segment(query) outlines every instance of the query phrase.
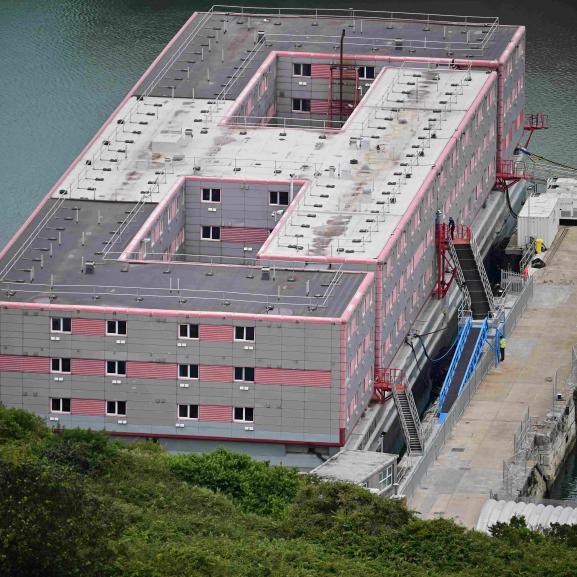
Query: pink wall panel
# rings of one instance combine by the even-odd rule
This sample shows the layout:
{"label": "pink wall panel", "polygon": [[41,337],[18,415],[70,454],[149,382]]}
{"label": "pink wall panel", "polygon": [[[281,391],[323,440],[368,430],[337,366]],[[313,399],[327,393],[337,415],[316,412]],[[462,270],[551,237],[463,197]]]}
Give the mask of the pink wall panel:
{"label": "pink wall panel", "polygon": [[72,318],[72,333],[77,335],[94,336],[105,336],[105,320],[101,319],[92,319]]}
{"label": "pink wall panel", "polygon": [[199,332],[200,340],[215,341],[233,341],[233,327],[230,325],[200,325]]}
{"label": "pink wall panel", "polygon": [[232,407],[228,406],[210,405],[201,405],[199,408],[199,420],[203,421],[232,422]]}
{"label": "pink wall panel", "polygon": [[[329,108],[328,100],[324,99],[312,99],[311,102],[311,113],[318,114],[328,114]],[[355,106],[354,102],[351,100],[343,100],[343,114],[350,114]],[[332,100],[332,115],[338,115],[340,112],[340,102],[336,100]]]}
{"label": "pink wall panel", "polygon": [[[316,78],[324,78],[328,79],[330,76],[330,72],[331,64],[317,64],[313,63],[311,66],[311,77]],[[355,79],[356,75],[356,70],[344,69],[343,72],[343,79]],[[333,66],[337,66],[333,72],[333,78],[338,79],[340,78],[340,73],[337,64]]]}
{"label": "pink wall panel", "polygon": [[44,373],[48,373],[50,368],[49,358],[45,357],[38,357],[15,355],[0,355],[0,371],[29,372]]}
{"label": "pink wall panel", "polygon": [[221,241],[237,243],[264,243],[268,237],[269,234],[268,229],[256,228],[234,227],[221,227]]}
{"label": "pink wall panel", "polygon": [[145,378],[174,379],[177,377],[177,368],[176,364],[168,363],[140,362],[138,361],[127,361],[127,377]]}
{"label": "pink wall panel", "polygon": [[210,381],[217,382],[232,382],[233,376],[232,366],[200,365],[200,380]]}
{"label": "pink wall panel", "polygon": [[89,399],[72,399],[71,414],[76,415],[99,416],[104,416],[105,412],[105,400]]}
{"label": "pink wall panel", "polygon": [[80,359],[74,358],[72,362],[71,370],[72,374],[90,376],[103,376],[105,373],[105,360],[89,359]]}
{"label": "pink wall panel", "polygon": [[255,382],[258,384],[265,384],[292,385],[318,387],[330,387],[331,383],[331,372],[327,371],[266,368],[255,368]]}

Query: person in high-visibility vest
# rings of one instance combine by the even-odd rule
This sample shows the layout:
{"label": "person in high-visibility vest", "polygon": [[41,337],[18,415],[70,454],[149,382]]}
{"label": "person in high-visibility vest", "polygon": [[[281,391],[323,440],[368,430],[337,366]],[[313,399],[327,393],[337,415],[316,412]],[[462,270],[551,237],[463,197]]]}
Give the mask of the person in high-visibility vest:
{"label": "person in high-visibility vest", "polygon": [[503,335],[502,335],[499,342],[500,352],[500,361],[502,362],[505,360],[506,340],[505,336]]}

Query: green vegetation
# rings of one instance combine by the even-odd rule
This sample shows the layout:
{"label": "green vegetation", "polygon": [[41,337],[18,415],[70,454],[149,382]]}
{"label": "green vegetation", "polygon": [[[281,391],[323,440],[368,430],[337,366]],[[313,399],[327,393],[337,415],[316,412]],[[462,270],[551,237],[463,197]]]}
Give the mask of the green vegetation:
{"label": "green vegetation", "polygon": [[155,443],[122,445],[100,433],[73,430],[54,435],[36,418],[23,412],[0,407],[0,574],[4,577],[213,577],[333,577],[452,577],[577,576],[577,530],[556,526],[546,535],[528,531],[522,519],[495,528],[493,538],[463,529],[448,520],[421,521],[398,502],[382,500],[359,487],[340,483],[326,484],[283,467],[274,467],[222,450],[206,455],[168,455]]}

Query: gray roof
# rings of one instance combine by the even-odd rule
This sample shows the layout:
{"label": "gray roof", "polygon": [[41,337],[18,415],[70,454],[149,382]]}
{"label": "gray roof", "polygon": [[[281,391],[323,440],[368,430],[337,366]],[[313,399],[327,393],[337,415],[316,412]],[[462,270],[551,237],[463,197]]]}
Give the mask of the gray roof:
{"label": "gray roof", "polygon": [[393,454],[366,451],[352,450],[342,450],[312,471],[311,473],[328,480],[341,481],[346,481],[354,483],[362,483],[385,467],[396,462],[397,456]]}
{"label": "gray roof", "polygon": [[[412,15],[395,13],[354,11],[344,10],[338,11],[318,10],[322,17],[314,18],[314,10],[309,10],[307,16],[302,10],[258,8],[259,14],[235,14],[234,7],[227,7],[228,12],[219,12],[216,6],[214,11],[200,14],[189,23],[185,31],[139,85],[137,93],[155,96],[171,96],[173,88],[175,97],[190,97],[194,87],[197,98],[214,98],[227,85],[227,98],[236,98],[245,84],[272,50],[282,50],[331,53],[338,55],[341,31],[346,30],[344,49],[347,54],[368,54],[416,57],[421,56],[445,58],[496,60],[503,53],[518,27],[500,25],[498,18],[483,18],[441,15]],[[247,55],[255,48],[260,31],[267,42],[247,59]],[[240,69],[244,69],[239,80],[230,83],[230,76]],[[206,68],[212,69],[210,83],[206,77]],[[152,83],[156,87],[149,92]],[[225,60],[221,62],[224,50]]]}
{"label": "gray roof", "polygon": [[[150,204],[143,207],[122,234],[117,234],[119,224],[131,210],[135,203],[70,200],[62,202],[52,199],[42,209],[0,263],[0,276],[2,280],[3,300],[22,302],[48,303],[50,294],[54,294],[53,304],[64,304],[192,311],[217,311],[258,314],[318,317],[340,317],[365,277],[363,273],[343,273],[314,270],[276,270],[274,279],[261,280],[261,268],[236,266],[218,267],[196,263],[165,263],[127,264],[117,260],[119,254],[141,226],[156,205]],[[82,260],[95,262],[94,274],[87,275],[82,272]],[[306,296],[307,280],[311,296]],[[79,216],[77,224],[75,220],[76,208]],[[59,232],[62,244],[58,245]],[[85,243],[82,247],[83,232]]]}

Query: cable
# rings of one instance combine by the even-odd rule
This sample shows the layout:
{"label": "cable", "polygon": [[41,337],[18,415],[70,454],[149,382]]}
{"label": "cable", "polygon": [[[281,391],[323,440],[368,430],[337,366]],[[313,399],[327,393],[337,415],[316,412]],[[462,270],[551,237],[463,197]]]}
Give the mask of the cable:
{"label": "cable", "polygon": [[509,193],[509,189],[508,185],[505,181],[504,184],[507,204],[510,211],[514,218],[518,219],[518,214],[513,210],[510,199]]}
{"label": "cable", "polygon": [[409,338],[408,343],[412,350],[417,366],[419,373],[421,373],[421,369],[417,355],[414,347],[412,343]]}
{"label": "cable", "polygon": [[421,343],[423,347],[425,355],[428,360],[434,364],[438,363],[446,357],[454,347],[458,340],[459,335],[457,331],[457,334],[453,342],[447,351],[442,355],[436,359],[432,359],[427,352],[426,347],[420,335],[416,335]]}
{"label": "cable", "polygon": [[533,156],[536,158],[544,161],[559,167],[569,169],[567,170],[576,171],[577,173],[577,168],[572,166],[557,162],[534,153],[529,153],[529,157]]}
{"label": "cable", "polygon": [[413,336],[425,336],[437,333],[442,331],[449,327],[447,326],[449,325],[445,325],[439,329],[425,333],[421,333],[420,335],[416,333],[415,332]]}

